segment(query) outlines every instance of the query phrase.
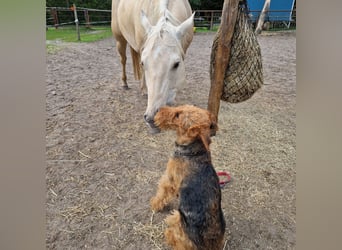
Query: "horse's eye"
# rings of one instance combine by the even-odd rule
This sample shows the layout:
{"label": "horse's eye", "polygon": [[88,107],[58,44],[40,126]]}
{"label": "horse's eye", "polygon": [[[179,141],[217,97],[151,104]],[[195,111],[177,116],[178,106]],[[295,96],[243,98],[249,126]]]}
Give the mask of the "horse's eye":
{"label": "horse's eye", "polygon": [[173,69],[177,69],[179,65],[179,62],[177,62],[173,65]]}

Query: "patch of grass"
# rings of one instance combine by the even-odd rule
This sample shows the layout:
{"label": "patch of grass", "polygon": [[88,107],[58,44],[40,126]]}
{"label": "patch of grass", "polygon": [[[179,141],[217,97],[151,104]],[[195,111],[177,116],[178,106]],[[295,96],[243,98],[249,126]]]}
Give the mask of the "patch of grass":
{"label": "patch of grass", "polygon": [[46,51],[48,54],[52,54],[60,50],[61,48],[59,46],[51,44],[47,44],[46,47]]}
{"label": "patch of grass", "polygon": [[296,31],[296,27],[285,28],[279,27],[281,28],[271,28],[268,30],[266,30],[272,32],[281,31]]}
{"label": "patch of grass", "polygon": [[[81,42],[92,42],[113,36],[111,30],[109,26],[101,26],[99,27],[92,27],[90,28],[80,27],[80,34]],[[49,28],[46,32],[46,40],[60,40],[66,42],[79,42],[77,38],[77,34],[75,26],[69,27],[71,26],[67,27],[60,27],[57,29],[53,28]]]}
{"label": "patch of grass", "polygon": [[195,29],[195,33],[200,33],[213,32],[217,32],[217,31],[219,27],[220,26],[215,25],[212,30],[210,30],[205,27],[196,27]]}

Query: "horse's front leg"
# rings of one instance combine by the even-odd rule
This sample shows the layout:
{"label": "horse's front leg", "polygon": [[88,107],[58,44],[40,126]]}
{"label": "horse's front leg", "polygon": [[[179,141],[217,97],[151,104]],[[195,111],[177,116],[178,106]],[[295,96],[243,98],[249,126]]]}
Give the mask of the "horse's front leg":
{"label": "horse's front leg", "polygon": [[117,49],[117,50],[119,54],[121,59],[122,71],[121,85],[123,89],[128,89],[126,71],[126,59],[127,61],[126,52],[127,42],[123,37],[121,38],[117,38],[117,43],[116,41]]}

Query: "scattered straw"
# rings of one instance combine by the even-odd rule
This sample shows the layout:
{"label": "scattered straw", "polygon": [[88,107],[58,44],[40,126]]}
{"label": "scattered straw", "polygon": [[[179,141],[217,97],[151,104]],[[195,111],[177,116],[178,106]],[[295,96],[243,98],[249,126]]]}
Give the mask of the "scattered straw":
{"label": "scattered straw", "polygon": [[87,158],[92,159],[91,157],[85,154],[80,151],[78,151],[78,153]]}
{"label": "scattered straw", "polygon": [[150,225],[154,224],[153,223],[153,220],[155,212],[153,210],[152,213],[150,221]]}
{"label": "scattered straw", "polygon": [[52,190],[51,188],[49,189],[52,194],[57,197],[57,194],[53,191],[55,190]]}
{"label": "scattered straw", "polygon": [[[134,227],[133,225],[133,230],[134,230],[136,234],[143,235],[149,238],[149,239],[157,249],[163,249],[163,247],[162,243],[164,238],[163,233],[165,229],[165,225],[164,222],[163,222],[156,224],[149,223],[148,225],[140,223],[135,223]],[[153,213],[151,217],[151,223],[153,219]]]}

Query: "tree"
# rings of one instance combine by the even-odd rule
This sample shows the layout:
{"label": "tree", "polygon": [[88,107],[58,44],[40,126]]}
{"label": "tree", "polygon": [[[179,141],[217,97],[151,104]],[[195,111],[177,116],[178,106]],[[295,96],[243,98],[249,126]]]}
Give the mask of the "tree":
{"label": "tree", "polygon": [[271,0],[265,0],[265,2],[262,10],[258,20],[257,26],[255,30],[256,35],[261,33],[265,18],[266,14],[268,13],[270,6]]}
{"label": "tree", "polygon": [[191,6],[192,9],[200,9],[201,4],[201,0],[190,0],[189,2]]}

